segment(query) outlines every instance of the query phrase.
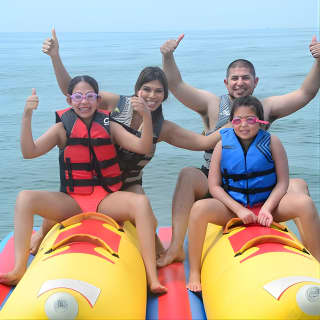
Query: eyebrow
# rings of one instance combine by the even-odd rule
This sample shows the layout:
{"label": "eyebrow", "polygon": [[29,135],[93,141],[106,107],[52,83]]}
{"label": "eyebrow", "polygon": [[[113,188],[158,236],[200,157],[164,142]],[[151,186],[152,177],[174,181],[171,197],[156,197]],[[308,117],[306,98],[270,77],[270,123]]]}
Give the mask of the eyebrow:
{"label": "eyebrow", "polygon": [[246,77],[250,77],[250,74],[241,75],[237,75],[233,74],[235,75],[230,75],[231,79],[233,77],[243,77],[241,78]]}

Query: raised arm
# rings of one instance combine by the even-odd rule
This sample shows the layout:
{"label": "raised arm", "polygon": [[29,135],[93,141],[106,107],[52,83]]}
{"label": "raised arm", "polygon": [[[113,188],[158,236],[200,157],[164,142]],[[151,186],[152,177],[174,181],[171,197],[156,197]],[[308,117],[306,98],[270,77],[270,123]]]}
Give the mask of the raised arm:
{"label": "raised arm", "polygon": [[173,53],[185,35],[181,34],[177,40],[168,40],[161,46],[160,50],[162,54],[163,65],[163,69],[167,77],[170,90],[179,101],[186,106],[191,109],[199,113],[203,117],[207,116],[210,104],[214,103],[218,105],[219,98],[215,95],[207,91],[198,89],[191,86],[182,80],[181,74],[176,64]]}
{"label": "raised arm", "polygon": [[147,154],[151,152],[153,148],[153,137],[152,122],[151,113],[146,103],[142,97],[140,97],[140,92],[138,97],[131,97],[131,104],[134,110],[140,114],[142,118],[142,130],[140,138],[130,133],[125,129],[119,123],[112,121],[110,123],[111,133],[113,138],[113,142],[128,150],[134,152],[141,154]]}
{"label": "raised arm", "polygon": [[69,74],[65,68],[60,57],[59,50],[59,44],[54,27],[51,31],[51,38],[48,38],[43,42],[42,49],[43,52],[50,56],[53,66],[57,81],[60,88],[60,89],[64,95],[67,95],[67,91],[69,83],[71,79],[70,75]]}
{"label": "raised arm", "polygon": [[33,139],[31,122],[32,118],[33,111],[38,107],[39,100],[35,89],[32,89],[32,95],[27,98],[22,119],[20,144],[21,146],[21,151],[25,159],[29,159],[37,157],[42,155],[46,153],[50,150],[57,145],[61,145],[63,137],[63,133],[61,125],[57,124],[52,127],[44,134],[35,141]]}
{"label": "raised arm", "polygon": [[[209,149],[213,149],[221,138],[220,133],[219,134],[220,129],[207,136],[201,135],[192,131],[185,129],[170,121],[164,120],[159,139],[159,141],[164,141],[176,147],[196,151],[203,151]],[[229,123],[222,128],[230,126]]]}
{"label": "raised arm", "polygon": [[265,112],[265,117],[270,120],[273,121],[279,118],[292,114],[306,105],[315,97],[319,89],[320,85],[320,43],[317,41],[315,36],[314,36],[309,47],[311,53],[315,59],[315,61],[310,71],[303,82],[300,88],[294,91],[284,95],[278,96],[274,96],[267,98],[263,100],[263,104]]}
{"label": "raised arm", "polygon": [[[56,78],[61,91],[65,95],[67,95],[67,91],[71,77],[65,68],[61,59],[59,52],[59,43],[54,27],[51,32],[51,38],[46,39],[43,43],[42,48],[43,52],[50,56],[53,66]],[[119,96],[120,95],[104,91],[100,91],[99,94],[102,98],[101,100],[100,108],[112,111],[117,105],[119,100]]]}

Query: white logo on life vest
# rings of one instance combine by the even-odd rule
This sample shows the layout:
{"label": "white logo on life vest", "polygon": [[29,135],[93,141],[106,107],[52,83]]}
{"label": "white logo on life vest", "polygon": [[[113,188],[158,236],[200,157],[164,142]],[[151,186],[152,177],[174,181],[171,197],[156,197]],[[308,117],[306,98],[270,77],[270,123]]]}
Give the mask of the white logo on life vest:
{"label": "white logo on life vest", "polygon": [[105,126],[108,126],[109,124],[109,117],[104,118],[104,122],[103,120]]}

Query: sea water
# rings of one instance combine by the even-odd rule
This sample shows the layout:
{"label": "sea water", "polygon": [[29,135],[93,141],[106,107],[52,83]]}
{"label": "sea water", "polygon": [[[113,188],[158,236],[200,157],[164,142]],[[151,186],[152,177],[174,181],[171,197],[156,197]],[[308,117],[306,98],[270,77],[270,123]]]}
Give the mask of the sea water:
{"label": "sea water", "polygon": [[[34,139],[55,123],[54,111],[66,107],[65,97],[61,93],[57,84],[50,59],[47,55],[41,52],[42,41],[51,35],[48,29],[48,33],[0,33],[0,149],[1,155],[0,178],[0,239],[13,229],[13,217],[15,200],[18,192],[24,189],[36,189],[57,191],[59,187],[58,148],[39,158],[30,160],[23,159],[20,150],[20,135],[21,119],[26,98],[31,94],[31,88],[36,88],[40,101],[38,109],[34,112],[32,123]],[[313,35],[318,31],[314,29],[262,29],[260,30],[236,30],[188,31],[175,53],[176,61],[180,69],[184,80],[193,86],[207,90],[219,95],[225,94],[226,90],[223,82],[228,64],[239,57],[252,61],[255,66],[259,82],[254,94],[259,98],[288,93],[299,88],[314,63],[308,47]],[[127,95],[132,95],[135,82],[141,70],[146,66],[161,66],[161,54],[159,48],[168,39],[177,38],[178,34],[170,32],[148,33],[58,33],[61,56],[66,68],[71,76],[87,74],[97,79],[102,90]],[[303,178],[308,184],[311,195],[319,211],[320,207],[319,172],[319,94],[306,107],[287,117],[278,120],[271,126],[271,132],[279,137],[284,145],[288,155],[290,170],[290,176]],[[202,166],[202,152],[197,152],[178,149],[163,142],[158,145],[155,157],[144,170],[143,185],[160,225],[171,225],[171,201],[179,171],[186,166]],[[185,107],[170,95],[163,107],[165,118],[187,129],[200,133],[203,129],[202,121],[199,115]],[[42,219],[36,218],[34,224],[39,225]]]}

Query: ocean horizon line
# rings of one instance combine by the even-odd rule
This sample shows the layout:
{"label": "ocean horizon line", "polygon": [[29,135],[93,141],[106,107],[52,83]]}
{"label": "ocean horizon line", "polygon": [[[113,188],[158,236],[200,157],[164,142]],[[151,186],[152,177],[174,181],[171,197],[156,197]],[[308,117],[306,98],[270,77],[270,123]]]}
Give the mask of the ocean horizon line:
{"label": "ocean horizon line", "polygon": [[[108,31],[66,31],[60,30],[56,28],[59,33],[80,33],[84,34],[91,33],[148,33],[146,34],[155,33],[177,33],[182,34],[180,33],[197,32],[210,32],[235,31],[256,31],[260,30],[263,31],[270,30],[274,31],[281,30],[314,30],[320,32],[320,26],[318,27],[271,27],[249,28],[248,27],[242,28],[241,27],[235,28],[231,28],[197,29],[188,29],[183,31],[181,30],[153,30],[149,31],[135,30],[128,30],[114,31],[116,30]],[[25,33],[46,34],[52,31],[49,27],[48,31],[24,31],[26,30],[18,31],[0,31],[0,34],[16,34]]]}

